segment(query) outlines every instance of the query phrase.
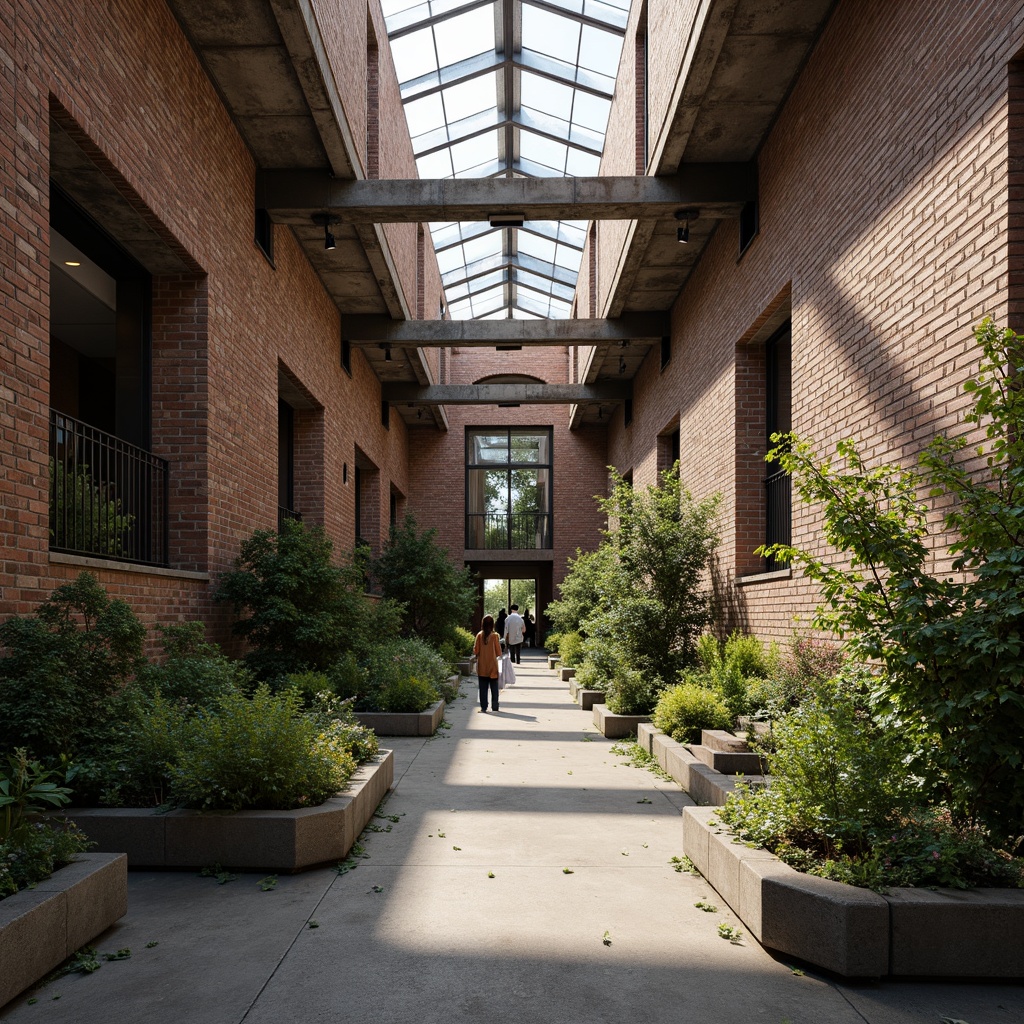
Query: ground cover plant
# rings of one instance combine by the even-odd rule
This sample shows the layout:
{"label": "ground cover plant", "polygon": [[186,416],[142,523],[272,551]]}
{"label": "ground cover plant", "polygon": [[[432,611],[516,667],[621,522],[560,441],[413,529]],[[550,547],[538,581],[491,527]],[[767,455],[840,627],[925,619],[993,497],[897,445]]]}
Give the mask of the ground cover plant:
{"label": "ground cover plant", "polygon": [[76,854],[87,850],[91,844],[85,835],[71,824],[41,819],[40,812],[64,806],[70,799],[70,789],[56,781],[59,773],[45,769],[41,763],[31,759],[24,748],[19,748],[6,758],[6,764],[0,764],[0,900],[47,878],[58,868],[74,860]]}
{"label": "ground cover plant", "polygon": [[[821,587],[823,600],[814,624],[841,637],[850,662],[869,667],[831,686],[821,686],[775,727],[776,752],[768,759],[773,782],[767,791],[744,794],[727,806],[722,818],[751,838],[812,862],[815,870],[871,884],[1020,884],[1020,860],[1008,856],[1021,853],[1024,815],[1024,653],[1019,626],[1024,605],[1024,397],[1018,383],[1024,370],[1022,339],[986,320],[974,331],[982,353],[978,374],[964,386],[974,403],[965,419],[979,428],[984,440],[971,450],[963,439],[934,438],[912,469],[896,465],[869,466],[852,441],[837,445],[837,460],[817,458],[808,443],[787,435],[770,456],[791,473],[801,498],[822,506],[825,539],[848,560],[777,546],[773,552],[800,565]],[[932,550],[944,544],[949,559],[936,571]],[[934,514],[924,496],[939,500]]]}

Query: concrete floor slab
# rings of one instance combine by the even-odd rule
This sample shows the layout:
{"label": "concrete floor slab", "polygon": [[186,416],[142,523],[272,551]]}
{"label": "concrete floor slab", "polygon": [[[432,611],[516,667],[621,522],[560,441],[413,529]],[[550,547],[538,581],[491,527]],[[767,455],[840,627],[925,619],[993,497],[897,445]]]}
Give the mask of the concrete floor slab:
{"label": "concrete floor slab", "polygon": [[[473,683],[445,714],[452,727],[431,738],[395,738],[395,786],[383,809],[399,820],[373,819],[383,831],[364,835],[366,858],[344,876],[326,868],[281,878],[273,891],[260,891],[258,874],[242,874],[225,885],[187,873],[131,872],[128,915],[97,942],[101,952],[131,947],[132,959],[105,964],[96,974],[62,979],[0,1011],[0,1021],[57,1024],[289,1024],[367,1022],[374,1024],[622,1024],[623,1020],[728,1024],[741,1019],[777,1024],[918,1024],[948,1017],[976,1024],[1017,1024],[1024,1019],[1024,985],[928,983],[849,985],[815,972],[797,975],[746,935],[739,946],[718,937],[718,923],[742,927],[705,880],[674,871],[668,861],[681,853],[680,808],[691,802],[677,785],[626,763],[592,727],[581,727],[579,712],[540,653],[524,652],[517,686],[502,696],[504,712],[478,716]],[[718,908],[709,913],[693,906],[701,899]]]}

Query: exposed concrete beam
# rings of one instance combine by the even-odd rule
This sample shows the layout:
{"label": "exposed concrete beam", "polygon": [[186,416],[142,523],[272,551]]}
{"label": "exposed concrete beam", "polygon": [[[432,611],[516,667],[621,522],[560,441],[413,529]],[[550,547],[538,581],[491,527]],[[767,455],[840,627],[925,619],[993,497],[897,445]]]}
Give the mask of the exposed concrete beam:
{"label": "exposed concrete beam", "polygon": [[511,403],[522,404],[546,404],[613,403],[630,398],[632,394],[631,382],[606,382],[590,385],[523,383],[418,386],[413,384],[391,383],[382,385],[382,398],[393,405],[491,405]]}
{"label": "exposed concrete beam", "polygon": [[516,320],[395,320],[385,316],[343,316],[342,335],[354,345],[388,344],[397,347],[492,347],[496,345],[521,345],[525,347],[610,344],[619,341],[653,343],[668,334],[669,322],[665,314],[626,314],[616,319]]}
{"label": "exposed concrete beam", "polygon": [[270,210],[276,222],[307,225],[314,214],[326,214],[339,223],[407,223],[487,220],[489,214],[521,213],[526,220],[631,220],[643,217],[672,218],[678,209],[697,209],[700,217],[719,218],[734,217],[745,202],[756,198],[756,168],[755,163],[685,164],[676,175],[662,177],[532,178],[340,180],[322,172],[303,170],[263,170],[257,176],[257,206]]}

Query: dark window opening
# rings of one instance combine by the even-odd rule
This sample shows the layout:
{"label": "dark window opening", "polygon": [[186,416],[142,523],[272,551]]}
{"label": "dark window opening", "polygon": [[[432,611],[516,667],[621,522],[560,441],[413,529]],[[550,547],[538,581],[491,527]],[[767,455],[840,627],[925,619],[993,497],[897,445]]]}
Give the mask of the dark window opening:
{"label": "dark window opening", "polygon": [[254,221],[254,241],[273,265],[273,227],[268,210],[256,207]]}
{"label": "dark window opening", "polygon": [[529,550],[552,548],[552,428],[471,428],[466,432],[466,547],[472,549],[508,549]]}
{"label": "dark window opening", "polygon": [[295,410],[286,402],[279,399],[278,406],[278,516],[279,530],[283,520],[302,520],[302,515],[295,508]]}
{"label": "dark window opening", "polygon": [[390,403],[386,400],[381,400],[381,424],[386,429],[390,429]]}
{"label": "dark window opening", "polygon": [[633,418],[633,399],[625,399],[623,408],[624,416],[624,427],[627,427],[631,425]]}
{"label": "dark window opening", "polygon": [[50,545],[51,549],[165,566],[168,557],[167,462],[148,452],[151,442],[151,276],[60,188],[52,184],[50,198]]}
{"label": "dark window opening", "polygon": [[663,371],[667,367],[671,359],[672,341],[671,336],[666,336],[661,339],[660,356],[660,367]]}
{"label": "dark window opening", "polygon": [[341,342],[340,361],[342,368],[351,376],[352,372],[351,365],[351,344],[349,340],[343,339]]}

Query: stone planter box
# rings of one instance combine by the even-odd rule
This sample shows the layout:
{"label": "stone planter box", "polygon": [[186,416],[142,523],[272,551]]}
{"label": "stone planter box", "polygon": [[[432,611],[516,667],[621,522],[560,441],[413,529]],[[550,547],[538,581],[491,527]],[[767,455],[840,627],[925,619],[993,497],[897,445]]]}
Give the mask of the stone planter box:
{"label": "stone planter box", "polygon": [[606,738],[625,738],[636,734],[639,726],[650,721],[649,716],[612,714],[604,704],[592,704],[593,722]]}
{"label": "stone planter box", "polygon": [[1024,890],[1010,889],[939,890],[894,888],[886,895],[797,872],[766,851],[746,846],[719,824],[711,825],[718,812],[714,807],[686,807],[683,813],[683,850],[761,944],[847,977],[917,976],[1018,978],[1024,976]]}
{"label": "stone planter box", "polygon": [[476,657],[469,657],[458,662],[458,667],[461,675],[465,676],[475,674]]}
{"label": "stone planter box", "polygon": [[591,710],[597,705],[604,705],[606,696],[604,691],[580,688],[577,688],[576,695],[576,699],[582,710]]}
{"label": "stone planter box", "polygon": [[105,931],[127,912],[127,857],[123,854],[85,853],[31,890],[25,890],[0,901],[0,1007],[39,980],[79,949]]}
{"label": "stone planter box", "polygon": [[576,670],[574,667],[560,667],[561,679],[563,682],[567,682],[575,678]]}
{"label": "stone planter box", "polygon": [[61,814],[76,823],[103,852],[124,851],[129,868],[198,869],[215,864],[238,870],[295,872],[345,857],[393,782],[394,767],[393,752],[381,751],[376,761],[359,767],[347,791],[316,807],[282,810],[224,812],[179,810],[161,814],[150,809],[106,808],[68,809]]}
{"label": "stone planter box", "polygon": [[445,702],[440,700],[421,713],[407,713],[358,712],[354,715],[360,724],[371,728],[380,736],[432,736],[439,726],[444,714]]}
{"label": "stone planter box", "polygon": [[560,667],[561,661],[560,657],[557,655],[548,655],[547,661],[549,670],[553,670]]}
{"label": "stone planter box", "polygon": [[764,776],[756,774],[740,777],[724,774],[699,760],[688,747],[676,741],[647,722],[638,726],[638,743],[656,758],[661,768],[674,778],[696,803],[705,806],[719,806],[725,803],[728,794],[734,790],[738,780],[751,785],[763,784]]}

